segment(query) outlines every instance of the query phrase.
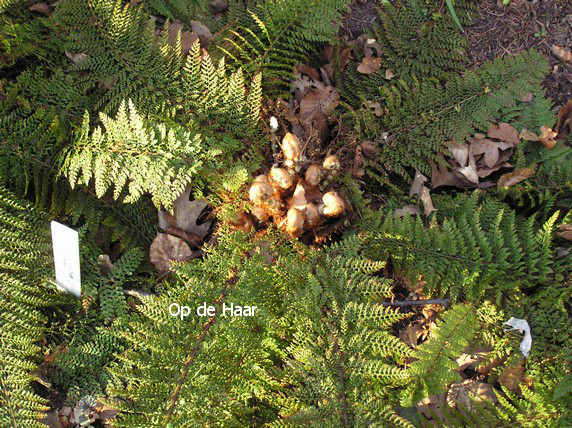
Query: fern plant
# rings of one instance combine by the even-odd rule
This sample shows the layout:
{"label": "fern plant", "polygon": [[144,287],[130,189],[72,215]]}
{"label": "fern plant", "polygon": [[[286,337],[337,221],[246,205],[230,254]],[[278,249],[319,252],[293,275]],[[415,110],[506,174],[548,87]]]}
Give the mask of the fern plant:
{"label": "fern plant", "polygon": [[409,381],[409,374],[400,367],[412,352],[403,342],[392,334],[391,326],[409,316],[381,305],[381,300],[390,296],[392,287],[390,281],[373,276],[384,264],[369,261],[360,254],[361,242],[354,237],[330,247],[326,255],[315,260],[313,271],[307,273],[306,285],[297,297],[292,322],[295,328],[287,350],[288,357],[284,363],[281,379],[286,385],[274,394],[280,406],[279,413],[280,418],[270,426],[298,427],[313,425],[339,427],[360,426],[407,427],[411,425],[395,413],[391,406],[391,401],[397,390]]}
{"label": "fern plant", "polygon": [[336,33],[342,12],[350,5],[348,0],[314,0],[310,1],[270,0],[253,5],[249,10],[249,19],[244,19],[237,29],[231,28],[226,32],[225,43],[218,45],[221,51],[249,74],[262,73],[267,95],[284,89],[286,81],[291,75],[293,66],[307,60],[308,54],[316,43],[328,43]]}
{"label": "fern plant", "polygon": [[471,305],[458,304],[447,310],[437,328],[433,329],[431,338],[420,346],[415,355],[416,359],[407,371],[413,380],[401,394],[401,405],[408,407],[414,405],[426,397],[446,391],[453,381],[459,379],[458,373],[458,365],[454,360],[463,352],[474,335],[477,327],[476,311]]}
{"label": "fern plant", "polygon": [[[436,156],[439,151],[445,151],[444,142],[452,140],[463,142],[479,131],[486,131],[491,122],[505,121],[514,122],[529,108],[529,104],[518,99],[530,92],[530,88],[539,86],[547,70],[546,58],[534,51],[520,53],[515,56],[496,60],[486,64],[476,71],[467,72],[463,77],[451,78],[444,87],[431,79],[409,82],[401,81],[389,87],[383,87],[380,102],[383,112],[379,123],[372,129],[362,130],[363,138],[375,138],[380,147],[380,164],[387,169],[408,178],[408,168],[415,168],[427,175],[431,174],[427,159],[436,160]],[[548,105],[542,105],[546,113],[536,116],[544,118],[550,115]],[[541,122],[533,125],[538,128],[545,124]]]}
{"label": "fern plant", "polygon": [[450,218],[445,218],[440,225],[434,219],[429,226],[425,226],[420,218],[407,215],[401,218],[386,217],[382,224],[371,227],[374,231],[366,254],[373,258],[384,261],[390,258],[396,269],[413,284],[421,277],[426,283],[426,292],[430,295],[444,295],[449,293],[456,299],[464,297],[476,302],[486,295],[500,297],[520,289],[531,288],[544,283],[556,280],[562,271],[551,243],[554,237],[554,225],[558,216],[557,212],[540,228],[536,227],[534,217],[520,218],[508,206],[486,199],[480,204],[476,193],[471,198],[461,197],[457,199],[458,204],[450,213]]}
{"label": "fern plant", "polygon": [[30,385],[37,377],[31,372],[38,367],[41,348],[40,343],[45,336],[48,319],[43,311],[47,308],[60,304],[65,299],[57,295],[49,280],[52,273],[50,256],[49,229],[46,217],[35,212],[30,204],[20,200],[4,188],[0,186],[0,251],[2,255],[0,262],[0,361],[0,426],[21,427],[43,427],[38,421],[42,416],[43,411],[48,410],[47,401],[36,393]]}

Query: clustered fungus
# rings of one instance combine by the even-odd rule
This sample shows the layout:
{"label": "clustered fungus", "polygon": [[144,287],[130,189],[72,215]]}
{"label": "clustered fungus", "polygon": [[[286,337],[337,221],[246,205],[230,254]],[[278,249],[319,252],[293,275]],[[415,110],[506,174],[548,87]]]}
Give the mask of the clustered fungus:
{"label": "clustered fungus", "polygon": [[[287,133],[283,139],[281,145],[284,161],[282,166],[274,165],[267,174],[257,176],[253,181],[249,190],[249,198],[251,203],[250,216],[259,226],[266,224],[272,221],[294,238],[298,238],[304,234],[315,230],[341,218],[352,210],[351,204],[341,190],[335,190],[335,182],[341,170],[340,159],[334,155],[328,155],[321,164],[309,161],[303,156],[303,147],[299,138],[291,133]],[[247,214],[241,213],[240,217]],[[246,223],[242,221],[237,223]]]}

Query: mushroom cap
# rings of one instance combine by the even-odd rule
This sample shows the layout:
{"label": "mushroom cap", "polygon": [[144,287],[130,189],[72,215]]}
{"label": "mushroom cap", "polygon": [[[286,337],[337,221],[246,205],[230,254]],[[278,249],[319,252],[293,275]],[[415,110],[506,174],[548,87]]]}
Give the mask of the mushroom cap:
{"label": "mushroom cap", "polygon": [[269,219],[269,215],[265,208],[256,206],[258,207],[254,207],[251,209],[251,213],[258,222],[262,224],[262,223],[266,223]]}
{"label": "mushroom cap", "polygon": [[255,181],[251,186],[249,192],[249,197],[252,203],[259,203],[264,201],[271,197],[274,193],[274,190],[270,184],[266,182]]}
{"label": "mushroom cap", "polygon": [[334,155],[329,155],[324,159],[323,163],[323,167],[328,170],[333,172],[336,173],[341,169],[341,166],[340,161],[338,157]]}
{"label": "mushroom cap", "polygon": [[321,166],[315,165],[317,164],[313,164],[308,167],[308,168],[305,174],[305,180],[308,185],[313,186],[315,187],[319,185],[321,178],[322,171],[320,167]]}
{"label": "mushroom cap", "polygon": [[342,214],[345,208],[345,204],[342,198],[334,191],[330,191],[324,195],[322,199],[324,204],[323,214],[330,217],[336,217]]}
{"label": "mushroom cap", "polygon": [[286,222],[286,230],[292,237],[296,237],[300,236],[303,232],[304,222],[304,212],[295,208],[292,208],[288,210]]}
{"label": "mushroom cap", "polygon": [[320,215],[319,211],[315,204],[311,203],[307,203],[305,211],[305,225],[307,229],[312,229],[316,227],[322,223],[322,219]]}
{"label": "mushroom cap", "polygon": [[286,190],[290,188],[294,183],[294,178],[286,169],[282,168],[272,168],[270,172],[270,176],[272,183],[276,185],[279,189]]}
{"label": "mushroom cap", "polygon": [[285,159],[290,160],[297,160],[302,151],[302,145],[298,137],[291,133],[287,133],[282,141],[282,148],[284,155]]}

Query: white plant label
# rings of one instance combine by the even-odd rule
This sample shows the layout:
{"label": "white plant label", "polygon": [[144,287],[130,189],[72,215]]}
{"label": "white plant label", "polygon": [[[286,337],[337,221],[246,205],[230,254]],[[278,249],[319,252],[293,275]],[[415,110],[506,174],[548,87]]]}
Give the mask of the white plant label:
{"label": "white plant label", "polygon": [[79,237],[78,232],[58,222],[52,221],[51,226],[52,243],[55,267],[56,284],[62,289],[79,297],[81,293],[80,260],[79,245]]}

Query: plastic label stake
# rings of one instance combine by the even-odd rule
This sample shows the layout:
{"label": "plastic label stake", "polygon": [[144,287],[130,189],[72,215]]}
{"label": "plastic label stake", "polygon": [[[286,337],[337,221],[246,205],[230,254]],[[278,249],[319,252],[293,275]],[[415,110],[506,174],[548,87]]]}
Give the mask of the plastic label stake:
{"label": "plastic label stake", "polygon": [[60,289],[73,294],[79,298],[81,291],[80,261],[79,244],[79,237],[78,232],[66,226],[55,221],[51,221],[51,229],[52,241],[55,269],[56,283]]}

